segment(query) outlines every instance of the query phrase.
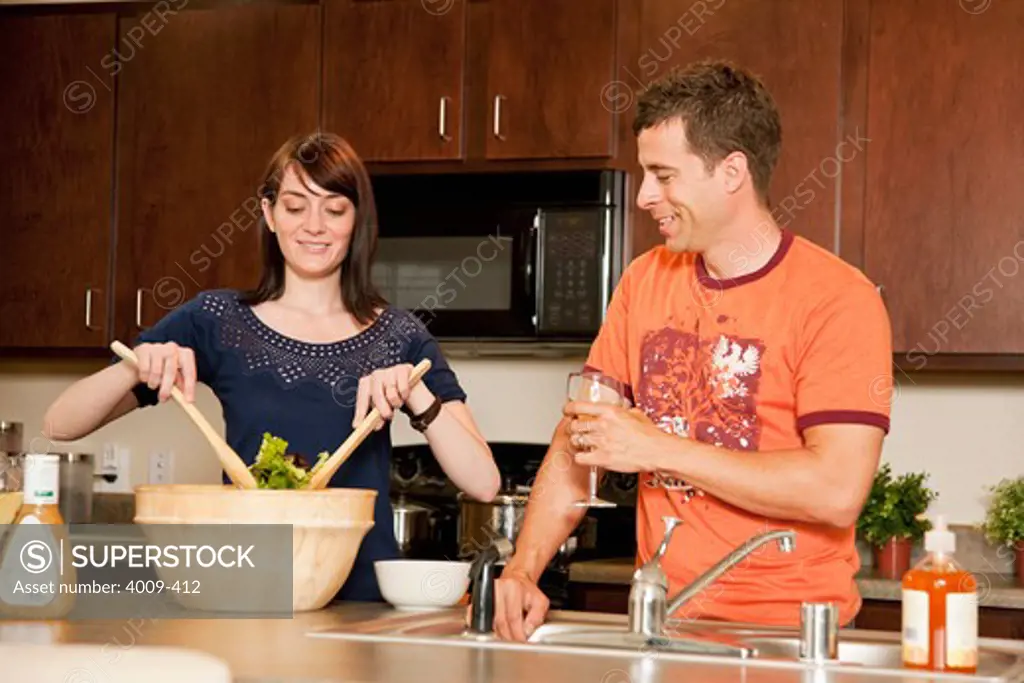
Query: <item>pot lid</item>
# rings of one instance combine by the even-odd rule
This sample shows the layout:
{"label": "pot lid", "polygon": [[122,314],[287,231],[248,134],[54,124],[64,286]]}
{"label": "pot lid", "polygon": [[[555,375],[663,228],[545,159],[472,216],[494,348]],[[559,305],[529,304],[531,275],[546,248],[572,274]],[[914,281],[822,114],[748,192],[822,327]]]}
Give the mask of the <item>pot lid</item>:
{"label": "pot lid", "polygon": [[490,501],[480,501],[473,498],[464,492],[460,492],[457,497],[459,501],[473,504],[498,506],[505,505],[514,505],[525,506],[529,499],[529,495],[504,492],[500,492]]}
{"label": "pot lid", "polygon": [[392,502],[392,507],[395,512],[433,512],[435,508],[415,502],[411,502],[403,496],[400,496],[397,501]]}

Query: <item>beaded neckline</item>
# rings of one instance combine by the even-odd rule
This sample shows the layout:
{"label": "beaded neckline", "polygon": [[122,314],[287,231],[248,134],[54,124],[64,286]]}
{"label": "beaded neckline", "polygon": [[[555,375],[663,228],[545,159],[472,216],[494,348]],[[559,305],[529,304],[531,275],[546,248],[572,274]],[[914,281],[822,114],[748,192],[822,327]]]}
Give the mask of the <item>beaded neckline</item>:
{"label": "beaded neckline", "polygon": [[201,296],[201,308],[220,321],[217,336],[222,349],[235,349],[248,373],[269,372],[279,379],[283,387],[294,386],[306,380],[319,381],[333,392],[345,392],[358,383],[359,378],[379,368],[392,366],[404,361],[410,345],[423,333],[422,325],[415,316],[390,306],[386,307],[370,326],[349,338],[332,342],[308,342],[288,337],[266,324],[241,300],[236,292],[218,291]]}
{"label": "beaded neckline", "polygon": [[312,342],[296,339],[283,334],[269,325],[256,315],[251,306],[240,301],[236,295],[234,300],[239,311],[252,330],[265,341],[275,346],[293,351],[297,350],[305,351],[314,356],[328,356],[371,345],[383,337],[395,314],[390,306],[386,306],[378,317],[367,327],[349,338],[330,342]]}

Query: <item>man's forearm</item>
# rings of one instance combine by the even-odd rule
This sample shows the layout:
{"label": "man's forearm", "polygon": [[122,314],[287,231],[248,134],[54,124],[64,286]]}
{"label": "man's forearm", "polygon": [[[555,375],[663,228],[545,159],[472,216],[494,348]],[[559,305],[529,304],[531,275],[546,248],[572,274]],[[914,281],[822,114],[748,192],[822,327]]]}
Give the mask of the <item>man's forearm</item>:
{"label": "man's forearm", "polygon": [[[854,522],[863,500],[863,494],[846,467],[837,467],[834,459],[827,459],[810,447],[766,452],[735,451],[672,436],[652,454],[650,469],[678,478],[726,502],[752,513],[775,519],[801,521],[845,527]],[[877,462],[869,461],[860,466],[873,468]]]}
{"label": "man's forearm", "polygon": [[552,443],[541,465],[532,487],[521,530],[517,538],[514,556],[506,566],[506,571],[521,571],[536,582],[546,566],[586,513],[586,509],[573,506],[574,501],[586,497],[588,489],[588,468],[575,464],[569,447],[564,420],[557,427]]}

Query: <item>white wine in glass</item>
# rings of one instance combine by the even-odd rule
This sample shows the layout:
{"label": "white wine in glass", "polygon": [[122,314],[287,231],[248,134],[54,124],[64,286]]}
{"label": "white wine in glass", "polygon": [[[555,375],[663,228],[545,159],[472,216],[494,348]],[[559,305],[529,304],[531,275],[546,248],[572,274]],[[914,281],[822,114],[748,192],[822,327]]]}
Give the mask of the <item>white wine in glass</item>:
{"label": "white wine in glass", "polygon": [[[571,372],[568,378],[567,397],[570,402],[602,404],[617,406],[624,405],[624,387],[620,381],[596,371]],[[574,501],[575,507],[592,507],[605,508],[616,507],[616,503],[597,497],[599,472],[597,466],[591,466],[589,476],[589,498]],[[587,415],[577,415],[576,419],[583,421],[593,418]]]}

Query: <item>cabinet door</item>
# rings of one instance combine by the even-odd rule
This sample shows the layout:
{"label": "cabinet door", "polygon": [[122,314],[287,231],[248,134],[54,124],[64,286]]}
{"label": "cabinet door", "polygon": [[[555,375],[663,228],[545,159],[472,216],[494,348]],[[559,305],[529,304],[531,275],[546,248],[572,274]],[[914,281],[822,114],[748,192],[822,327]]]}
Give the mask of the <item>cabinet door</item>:
{"label": "cabinet door", "polygon": [[[317,130],[319,8],[302,4],[222,7],[215,10],[187,10],[169,18],[162,30],[121,64],[119,79],[119,229],[117,257],[118,332],[126,343],[176,306],[204,289],[255,286],[259,275],[257,190],[269,158],[291,136]],[[122,21],[121,36],[131,31],[136,19]]]}
{"label": "cabinet door", "polygon": [[365,161],[418,161],[462,159],[464,151],[463,132],[466,0],[326,0],[324,4],[324,128],[345,137]]}
{"label": "cabinet door", "polygon": [[[865,150],[866,143],[838,133],[844,6],[844,0],[711,0],[644,0],[640,52],[635,64],[625,64],[620,77],[624,85],[639,90],[674,69],[702,59],[725,59],[751,71],[762,78],[779,108],[783,131],[782,148],[773,178],[770,195],[773,216],[779,224],[837,254],[836,231],[837,180],[843,166]],[[661,241],[648,214],[636,215],[641,250]]]}
{"label": "cabinet door", "polygon": [[614,152],[615,116],[610,107],[603,106],[606,89],[615,79],[616,0],[492,0],[489,9],[491,14],[490,41],[486,51],[489,124],[485,156],[491,159],[563,158],[608,157]]}
{"label": "cabinet door", "polygon": [[935,353],[977,353],[1010,354],[1024,352],[1024,196],[1020,191],[1020,172],[1024,165],[1024,133],[1019,114],[1024,108],[1023,69],[1024,2],[935,3],[928,0],[873,1],[869,53],[867,128],[868,144],[865,203],[865,271],[883,287],[893,324],[894,351],[906,354],[907,365],[919,369],[927,365],[927,355]]}
{"label": "cabinet door", "polygon": [[113,14],[91,14],[75,16],[5,16],[0,22],[0,87],[4,93],[0,112],[0,163],[4,177],[0,184],[0,346],[6,349],[56,347],[103,347],[106,343],[109,288],[108,282],[111,223],[114,100],[105,83],[94,75],[102,57],[114,47],[116,20]]}

